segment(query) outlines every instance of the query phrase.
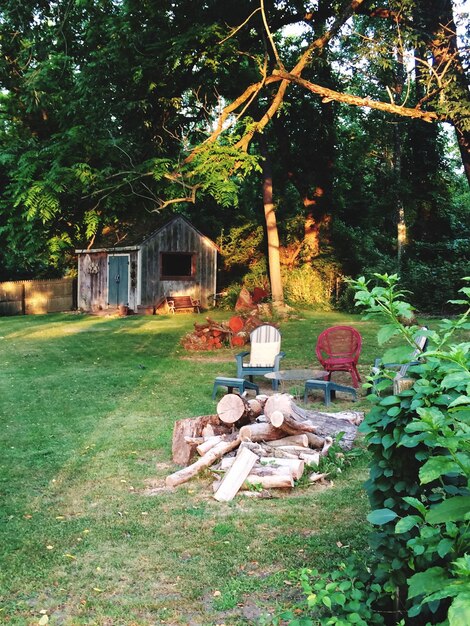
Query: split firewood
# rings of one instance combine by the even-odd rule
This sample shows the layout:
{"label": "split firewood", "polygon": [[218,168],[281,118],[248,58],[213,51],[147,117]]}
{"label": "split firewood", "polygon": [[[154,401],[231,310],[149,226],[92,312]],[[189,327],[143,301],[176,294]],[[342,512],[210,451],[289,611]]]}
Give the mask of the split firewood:
{"label": "split firewood", "polygon": [[255,420],[261,414],[263,409],[260,402],[255,399],[249,401],[237,394],[227,394],[222,397],[217,406],[217,413],[220,420],[226,424],[244,423],[248,423]]}
{"label": "split firewood", "polygon": [[263,488],[263,489],[282,488],[294,488],[294,479],[290,473],[284,473],[286,474],[259,476],[261,475],[251,474],[245,479],[244,485],[251,485]]}
{"label": "split firewood", "polygon": [[[298,456],[300,453],[304,453],[307,449],[307,448],[303,446],[290,445],[287,445],[283,446],[278,446],[274,449],[289,453],[294,454]],[[313,449],[312,452],[313,454]]]}
{"label": "split firewood", "polygon": [[173,462],[180,465],[188,465],[192,458],[196,456],[196,449],[199,444],[194,442],[194,439],[205,435],[209,433],[212,435],[226,434],[231,431],[230,427],[220,422],[220,420],[217,415],[207,415],[193,418],[188,418],[176,421],[173,429],[172,450]]}
{"label": "split firewood", "polygon": [[217,444],[198,460],[192,464],[170,475],[166,479],[166,486],[173,487],[188,481],[195,476],[201,471],[209,467],[217,460],[232,450],[238,447],[240,443],[240,439],[236,435],[232,435],[227,441],[223,441]]}
{"label": "split firewood", "polygon": [[315,473],[317,472],[313,473],[309,476],[309,482],[317,482],[325,479],[328,475],[327,473]]}
{"label": "split firewood", "polygon": [[330,437],[326,437],[325,440],[325,442],[320,454],[321,454],[323,457],[328,455],[329,448],[333,445],[333,439]]}
{"label": "split firewood", "polygon": [[287,436],[281,439],[270,441],[270,446],[275,447],[280,447],[287,446],[291,445],[305,447],[303,448],[309,447],[309,440],[306,434],[301,434],[299,435],[293,435]]}
{"label": "split firewood", "polygon": [[305,466],[305,461],[301,459],[293,459],[270,457],[264,457],[260,460],[260,464],[272,467],[288,467],[294,479],[295,480],[299,480],[303,474]]}
{"label": "split firewood", "polygon": [[188,436],[184,436],[184,441],[189,444],[193,444],[197,446],[201,444],[206,440],[203,436],[197,437]]}
{"label": "split firewood", "polygon": [[197,450],[198,454],[202,456],[217,444],[226,439],[226,435],[216,435],[218,436],[213,436],[205,439],[197,445]]}
{"label": "split firewood", "polygon": [[[298,480],[304,472],[305,462],[300,459],[286,459],[271,457],[266,457],[260,459],[253,467],[250,474],[263,475],[261,476],[268,475],[291,473],[294,480]],[[225,471],[231,467],[235,461],[235,457],[225,457],[221,459],[220,469]]]}
{"label": "split firewood", "polygon": [[306,450],[306,451],[299,453],[299,458],[304,461],[306,465],[310,467],[314,466],[318,466],[320,461],[320,453],[317,451],[311,451],[311,453]]}
{"label": "split firewood", "polygon": [[[292,453],[286,451],[281,448],[270,447],[268,443],[260,443],[248,441],[243,441],[240,443],[240,447],[246,447],[253,451],[261,457],[268,456],[279,458],[298,459],[298,454]],[[304,450],[308,450],[306,447]]]}
{"label": "split firewood", "polygon": [[223,501],[227,502],[232,500],[248,476],[259,457],[248,449],[244,447],[237,456],[233,464],[224,477],[217,492],[214,494],[214,498],[219,501]]}

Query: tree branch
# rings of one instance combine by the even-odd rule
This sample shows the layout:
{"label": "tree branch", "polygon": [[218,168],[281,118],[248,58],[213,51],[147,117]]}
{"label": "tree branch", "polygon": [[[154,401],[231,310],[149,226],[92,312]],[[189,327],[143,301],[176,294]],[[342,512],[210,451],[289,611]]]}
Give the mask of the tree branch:
{"label": "tree branch", "polygon": [[332,100],[345,103],[353,106],[366,107],[398,115],[422,120],[427,122],[444,121],[445,117],[430,111],[425,111],[415,108],[409,108],[402,106],[383,102],[339,92],[330,89],[310,82],[295,75],[277,71],[276,74],[283,80],[287,80],[293,82],[318,95],[322,96],[323,100],[327,102]]}

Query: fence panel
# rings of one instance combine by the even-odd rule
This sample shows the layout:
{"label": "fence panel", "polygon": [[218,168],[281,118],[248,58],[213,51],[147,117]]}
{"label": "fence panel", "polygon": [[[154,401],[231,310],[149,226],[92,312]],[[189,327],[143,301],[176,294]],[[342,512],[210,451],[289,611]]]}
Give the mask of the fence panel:
{"label": "fence panel", "polygon": [[70,277],[61,279],[47,279],[0,283],[0,316],[26,314],[41,314],[71,310],[76,307],[76,281]]}
{"label": "fence panel", "polygon": [[15,282],[5,282],[0,284],[0,316],[20,315],[24,313],[24,287],[23,283]]}

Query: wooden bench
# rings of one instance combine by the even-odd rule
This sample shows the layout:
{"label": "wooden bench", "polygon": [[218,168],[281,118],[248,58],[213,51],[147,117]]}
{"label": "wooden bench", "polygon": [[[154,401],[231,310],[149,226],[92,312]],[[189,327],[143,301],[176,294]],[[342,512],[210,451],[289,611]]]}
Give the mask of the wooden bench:
{"label": "wooden bench", "polygon": [[168,296],[166,299],[167,305],[170,313],[174,314],[178,311],[190,310],[191,312],[198,313],[200,312],[200,304],[199,300],[195,300],[190,296]]}

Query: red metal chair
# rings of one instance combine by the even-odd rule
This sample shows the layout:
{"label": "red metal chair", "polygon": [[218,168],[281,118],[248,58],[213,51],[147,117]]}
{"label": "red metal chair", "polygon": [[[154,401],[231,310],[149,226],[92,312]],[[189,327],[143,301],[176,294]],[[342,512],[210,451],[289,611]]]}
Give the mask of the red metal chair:
{"label": "red metal chair", "polygon": [[331,380],[331,372],[342,371],[350,372],[353,382],[353,387],[357,388],[361,379],[357,369],[357,365],[362,345],[362,338],[359,332],[355,328],[347,326],[334,326],[323,331],[318,338],[316,348],[316,355],[322,366],[328,373],[328,380]]}

